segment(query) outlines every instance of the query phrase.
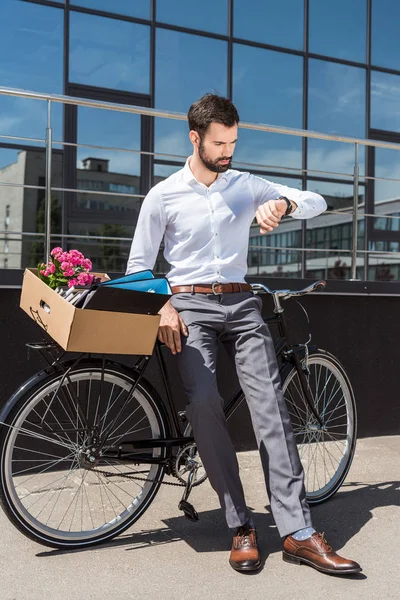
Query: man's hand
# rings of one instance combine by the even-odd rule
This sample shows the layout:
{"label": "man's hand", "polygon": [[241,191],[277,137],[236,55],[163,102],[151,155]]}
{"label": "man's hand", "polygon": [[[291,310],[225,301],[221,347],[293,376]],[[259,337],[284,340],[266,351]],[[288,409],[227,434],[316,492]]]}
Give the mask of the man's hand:
{"label": "man's hand", "polygon": [[[260,233],[265,234],[274,230],[279,224],[282,217],[285,213],[287,208],[287,203],[283,200],[271,200],[259,206],[255,216],[260,227]],[[291,201],[294,206],[294,210],[296,208],[296,204]]]}
{"label": "man's hand", "polygon": [[186,336],[188,335],[188,331],[184,322],[177,311],[173,307],[169,300],[159,312],[161,316],[158,332],[158,339],[166,345],[171,351],[174,354],[181,351],[181,333]]}

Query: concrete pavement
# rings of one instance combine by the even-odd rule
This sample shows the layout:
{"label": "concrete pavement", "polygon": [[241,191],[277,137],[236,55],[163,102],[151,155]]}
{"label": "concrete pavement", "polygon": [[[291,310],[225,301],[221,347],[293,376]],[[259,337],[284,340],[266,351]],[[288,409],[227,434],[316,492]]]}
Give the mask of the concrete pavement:
{"label": "concrete pavement", "polygon": [[344,578],[324,575],[308,567],[291,565],[283,562],[281,556],[281,543],[268,508],[261,469],[256,451],[238,454],[248,504],[253,508],[260,542],[265,560],[260,573],[244,575],[235,572],[227,565],[231,540],[226,528],[214,493],[207,482],[195,489],[191,499],[200,515],[200,521],[194,524],[187,521],[177,509],[181,489],[164,486],[147,512],[130,530],[109,544],[82,551],[63,552],[40,546],[27,539],[14,528],[0,510],[1,543],[0,552],[0,600],[101,600],[159,599],[164,600],[215,600],[249,600],[254,598],[280,600],[396,599],[400,597],[400,436],[359,439],[353,464],[345,484],[332,500],[312,509],[315,527],[324,531],[331,545],[344,555],[360,562],[364,570],[359,576]]}

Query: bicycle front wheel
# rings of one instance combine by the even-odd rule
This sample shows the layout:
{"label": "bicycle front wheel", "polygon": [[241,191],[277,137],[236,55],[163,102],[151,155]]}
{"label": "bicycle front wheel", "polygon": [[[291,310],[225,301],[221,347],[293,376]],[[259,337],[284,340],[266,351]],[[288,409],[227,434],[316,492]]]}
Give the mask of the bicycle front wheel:
{"label": "bicycle front wheel", "polygon": [[[23,386],[2,425],[0,433],[0,501],[8,517],[19,530],[39,543],[59,548],[79,548],[106,541],[119,534],[135,522],[149,506],[159,488],[165,469],[161,464],[142,464],[111,457],[110,448],[118,447],[122,442],[163,437],[167,436],[167,426],[156,393],[144,380],[139,383],[132,397],[130,393],[135,375],[120,365],[92,361],[73,368],[65,378],[62,374],[45,372],[27,389]],[[151,448],[145,451],[150,460],[165,457],[165,449]]]}
{"label": "bicycle front wheel", "polygon": [[354,455],[356,442],[356,411],[354,395],[350,382],[342,366],[333,355],[319,349],[310,353],[308,359],[308,368],[304,373],[316,410],[322,422],[322,427],[311,412],[296,368],[291,365],[284,368],[282,376],[283,393],[287,404],[300,457],[304,470],[307,498],[310,504],[319,504],[330,498],[341,486],[348,472]]}

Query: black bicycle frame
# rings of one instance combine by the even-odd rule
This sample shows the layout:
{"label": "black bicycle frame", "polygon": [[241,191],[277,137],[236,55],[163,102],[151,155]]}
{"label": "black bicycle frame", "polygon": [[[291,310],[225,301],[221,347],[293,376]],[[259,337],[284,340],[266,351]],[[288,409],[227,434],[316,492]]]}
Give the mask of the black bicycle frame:
{"label": "black bicycle frame", "polygon": [[[165,362],[160,348],[161,344],[157,342],[155,348],[155,353],[165,390],[168,424],[174,435],[163,438],[128,441],[119,443],[117,448],[106,448],[103,453],[106,457],[127,460],[140,464],[167,464],[172,456],[170,451],[166,457],[153,457],[137,454],[137,450],[146,450],[154,448],[165,448],[170,450],[174,447],[179,447],[194,441],[193,437],[184,435],[183,422],[179,417],[170,391],[171,387]],[[289,345],[288,340],[288,331],[284,313],[280,312],[263,320],[269,325],[278,325],[279,338],[275,344],[275,351],[278,358],[283,362],[291,363],[295,366],[308,407],[320,426],[324,425],[315,409],[313,400],[300,359],[300,353],[304,351],[304,346]],[[51,361],[45,355],[46,350],[51,357],[53,352],[58,346],[54,343],[50,342],[43,344],[26,344],[31,348],[39,351],[49,365],[56,370],[60,369],[63,374],[59,384],[53,395],[46,412],[50,409],[52,401],[60,391],[66,404],[72,415],[77,408],[82,427],[73,431],[86,433],[96,431],[96,425],[89,427],[86,417],[80,408],[78,399],[75,395],[72,386],[67,395],[62,387],[65,380],[69,380],[69,374],[79,363],[84,357],[89,355],[81,354],[66,370],[60,361],[64,354]],[[115,426],[118,420],[133,397],[136,389],[146,370],[150,357],[144,355],[139,357],[133,368],[135,375],[134,381],[126,398],[117,415],[102,433],[100,449],[103,449],[107,441],[107,435]],[[239,389],[236,394],[224,404],[224,413],[228,419],[240,405],[239,399],[243,397],[243,392]],[[62,431],[47,427],[53,434]],[[105,358],[103,356],[103,375],[104,373]],[[103,376],[101,381],[102,391]],[[301,419],[300,412],[297,416]]]}

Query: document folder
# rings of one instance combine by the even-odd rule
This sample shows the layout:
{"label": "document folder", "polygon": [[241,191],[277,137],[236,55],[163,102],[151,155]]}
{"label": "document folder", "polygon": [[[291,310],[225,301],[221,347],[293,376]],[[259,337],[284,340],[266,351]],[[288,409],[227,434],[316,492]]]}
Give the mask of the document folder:
{"label": "document folder", "polygon": [[119,278],[98,284],[87,295],[82,307],[93,310],[102,310],[129,313],[156,315],[172,294],[172,291],[166,278],[155,278],[151,271],[142,271]]}

